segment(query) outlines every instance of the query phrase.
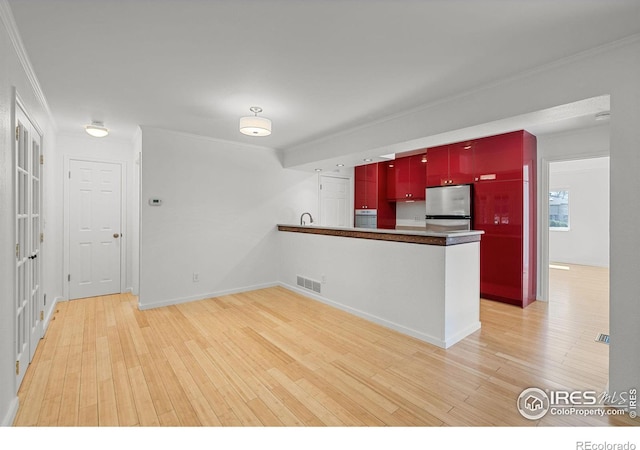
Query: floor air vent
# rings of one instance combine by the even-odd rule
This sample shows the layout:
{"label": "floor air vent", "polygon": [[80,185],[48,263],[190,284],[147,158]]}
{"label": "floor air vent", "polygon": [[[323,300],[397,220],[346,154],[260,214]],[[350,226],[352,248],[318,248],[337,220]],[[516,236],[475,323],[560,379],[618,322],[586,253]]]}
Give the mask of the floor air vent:
{"label": "floor air vent", "polygon": [[317,281],[303,277],[298,275],[297,278],[297,285],[306,289],[319,293],[321,292],[321,283]]}
{"label": "floor air vent", "polygon": [[610,340],[610,336],[607,334],[599,333],[594,341],[602,343],[609,344]]}

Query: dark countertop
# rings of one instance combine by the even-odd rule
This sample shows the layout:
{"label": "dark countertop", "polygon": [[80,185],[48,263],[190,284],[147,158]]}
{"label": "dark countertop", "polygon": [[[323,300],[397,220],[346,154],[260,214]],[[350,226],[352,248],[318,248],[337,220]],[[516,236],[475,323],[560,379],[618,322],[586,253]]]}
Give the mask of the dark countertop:
{"label": "dark countertop", "polygon": [[277,224],[279,231],[293,232],[352,238],[377,240],[429,245],[447,246],[472,242],[479,242],[484,231],[460,231],[445,233],[411,230],[396,230],[378,229],[335,227],[330,227],[311,225],[300,226],[302,225]]}

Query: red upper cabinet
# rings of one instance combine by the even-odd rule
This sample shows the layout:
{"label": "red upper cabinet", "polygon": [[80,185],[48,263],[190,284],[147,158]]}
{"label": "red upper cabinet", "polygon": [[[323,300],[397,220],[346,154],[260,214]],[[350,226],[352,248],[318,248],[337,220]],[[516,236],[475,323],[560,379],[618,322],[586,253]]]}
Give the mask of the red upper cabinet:
{"label": "red upper cabinet", "polygon": [[392,162],[387,163],[387,198],[391,201],[413,201],[425,199],[426,175],[425,164],[426,166],[426,158],[424,154],[398,158]]}
{"label": "red upper cabinet", "polygon": [[500,135],[483,138],[476,141],[474,165],[474,181],[480,182],[498,180],[498,181],[515,180],[521,180],[523,177],[523,131],[517,131]]}
{"label": "red upper cabinet", "polygon": [[443,146],[430,148],[427,151],[426,186],[429,187],[439,186],[448,184],[449,174],[449,148],[448,144]]}
{"label": "red upper cabinet", "polygon": [[412,200],[425,200],[426,176],[426,170],[427,160],[426,153],[409,157],[410,161],[410,183],[408,192]]}
{"label": "red upper cabinet", "polygon": [[449,184],[453,184],[456,185],[473,183],[475,171],[474,170],[474,160],[476,141],[465,141],[467,142],[458,143],[449,145]]}
{"label": "red upper cabinet", "polygon": [[474,182],[474,142],[459,143],[430,148],[427,151],[427,158],[426,183],[428,187],[447,185],[468,184]]}

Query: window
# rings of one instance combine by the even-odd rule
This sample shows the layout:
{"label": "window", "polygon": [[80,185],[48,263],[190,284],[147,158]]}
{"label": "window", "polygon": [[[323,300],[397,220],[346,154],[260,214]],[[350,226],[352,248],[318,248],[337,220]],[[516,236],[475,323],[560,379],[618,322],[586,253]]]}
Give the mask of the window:
{"label": "window", "polygon": [[566,231],[570,230],[569,213],[569,190],[554,190],[549,192],[549,230]]}

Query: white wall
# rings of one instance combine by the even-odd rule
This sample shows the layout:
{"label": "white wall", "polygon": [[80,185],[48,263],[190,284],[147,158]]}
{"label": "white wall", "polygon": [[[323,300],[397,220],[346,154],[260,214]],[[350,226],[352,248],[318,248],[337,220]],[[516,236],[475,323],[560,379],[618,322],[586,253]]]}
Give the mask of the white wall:
{"label": "white wall", "polygon": [[584,159],[570,161],[554,162],[550,164],[549,179],[549,190],[569,190],[569,206],[570,228],[565,231],[549,231],[549,261],[604,267],[609,267],[609,157]]}
{"label": "white wall", "polygon": [[611,99],[610,146],[611,211],[610,234],[610,336],[610,390],[620,392],[640,385],[640,355],[636,343],[640,341],[640,328],[636,323],[640,314],[640,302],[636,301],[640,286],[637,269],[640,265],[640,235],[632,224],[640,222],[640,208],[628,208],[631,193],[640,192],[640,179],[637,175],[640,167],[640,87],[640,34],[611,45],[600,47],[512,78],[493,83],[481,89],[455,96],[393,118],[292,149],[284,155],[285,167],[302,166],[316,160],[330,159],[347,149],[351,155],[374,149],[383,153],[392,148],[401,148],[404,143],[443,133],[467,128],[582,100],[609,94]]}
{"label": "white wall", "polygon": [[[275,284],[277,280],[277,223],[298,223],[302,212],[307,211],[318,217],[317,175],[283,168],[276,152],[270,149],[218,141],[212,139],[142,126],[142,176],[140,248],[140,308],[149,308]],[[163,200],[162,206],[150,206],[147,201],[153,197]],[[193,282],[194,272],[199,273],[200,282]]]}
{"label": "white wall", "polygon": [[[0,1],[0,425],[11,425],[18,406],[18,402],[15,372],[15,297],[14,293],[15,271],[15,241],[14,176],[13,148],[14,138],[13,91],[14,87],[23,101],[27,111],[44,133],[43,152],[47,160],[55,148],[54,126],[39,90],[34,87],[16,50],[21,45],[15,31],[15,26],[6,1]],[[51,196],[54,175],[51,170],[51,165],[45,164],[43,171],[44,209],[43,222],[50,223],[51,214],[56,206]],[[45,241],[42,248],[43,264],[43,292],[48,292],[49,307],[52,307],[50,283],[52,264],[51,248],[53,239]]]}
{"label": "white wall", "polygon": [[[82,124],[79,124],[79,134],[58,134],[57,139],[56,154],[54,162],[56,172],[55,196],[59,205],[64,205],[64,184],[68,179],[65,175],[65,165],[72,159],[113,162],[121,163],[123,168],[123,186],[125,202],[123,220],[123,235],[125,258],[125,277],[124,290],[133,291],[133,238],[133,216],[135,186],[134,171],[136,166],[134,162],[134,142],[115,138],[111,136],[100,138],[91,137],[83,131]],[[66,288],[66,275],[62,264],[57,264],[55,284],[62,284]],[[64,212],[65,208],[61,207],[56,209],[53,219],[57,224],[56,228],[63,230]],[[55,261],[63,261],[63,239],[58,239],[55,254]],[[68,289],[63,289],[66,299],[68,294]],[[58,233],[61,238],[62,233]]]}

